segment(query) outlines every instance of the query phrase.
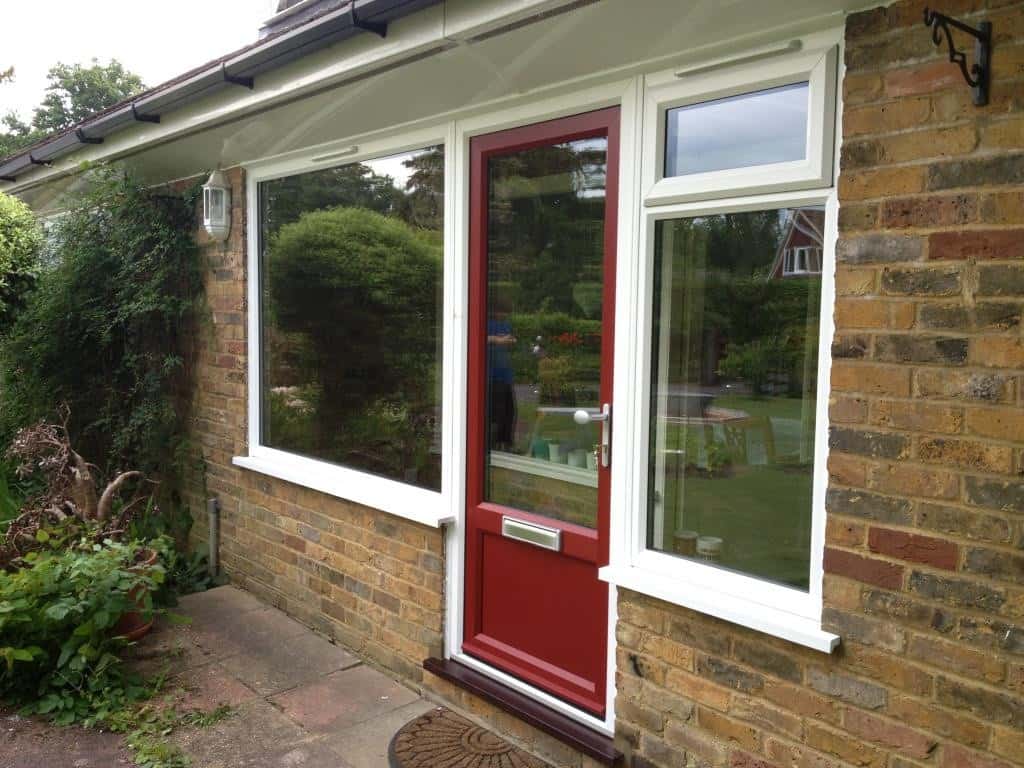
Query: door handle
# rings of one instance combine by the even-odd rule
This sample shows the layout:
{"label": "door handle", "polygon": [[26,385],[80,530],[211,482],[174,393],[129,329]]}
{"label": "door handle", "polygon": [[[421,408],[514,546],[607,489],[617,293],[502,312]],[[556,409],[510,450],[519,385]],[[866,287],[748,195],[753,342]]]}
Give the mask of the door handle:
{"label": "door handle", "polygon": [[576,410],[573,417],[576,424],[583,425],[594,422],[601,422],[601,439],[600,444],[601,466],[605,468],[610,467],[611,413],[611,403],[604,403],[599,413],[594,413],[590,410],[582,409]]}

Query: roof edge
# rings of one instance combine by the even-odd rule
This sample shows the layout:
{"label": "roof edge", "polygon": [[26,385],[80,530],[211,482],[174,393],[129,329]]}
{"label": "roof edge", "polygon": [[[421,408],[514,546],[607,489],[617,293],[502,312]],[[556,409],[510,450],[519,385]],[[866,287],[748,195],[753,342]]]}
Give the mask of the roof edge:
{"label": "roof edge", "polygon": [[264,38],[251,45],[225,55],[99,112],[14,154],[0,160],[0,182],[15,183],[18,177],[38,165],[48,165],[55,159],[75,152],[84,146],[103,143],[104,137],[138,123],[159,123],[161,117],[203,97],[231,88],[244,87],[254,90],[256,76],[361,33],[368,32],[385,37],[389,23],[417,11],[440,3],[444,0],[350,0],[345,6]]}

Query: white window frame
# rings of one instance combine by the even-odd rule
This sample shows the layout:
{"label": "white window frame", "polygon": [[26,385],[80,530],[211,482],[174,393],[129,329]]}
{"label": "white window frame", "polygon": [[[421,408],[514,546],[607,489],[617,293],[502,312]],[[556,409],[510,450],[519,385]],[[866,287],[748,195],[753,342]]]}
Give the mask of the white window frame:
{"label": "white window frame", "polygon": [[452,417],[455,368],[452,324],[444,321],[442,335],[442,409],[441,426],[442,484],[439,492],[318,459],[300,455],[261,444],[262,410],[260,228],[259,183],[441,145],[445,150],[445,182],[443,296],[442,318],[450,318],[455,302],[453,271],[453,213],[449,191],[455,175],[450,123],[442,123],[434,126],[376,137],[333,142],[246,166],[247,210],[248,401],[248,454],[232,459],[235,465],[436,528],[454,520],[450,500],[453,481],[452,464],[458,461]]}
{"label": "white window frame", "polygon": [[[839,637],[821,629],[823,562],[826,516],[828,403],[834,297],[835,247],[837,236],[838,198],[833,184],[837,112],[835,101],[839,36],[831,32],[804,38],[823,46],[780,58],[723,68],[692,84],[681,82],[673,70],[648,77],[644,95],[640,177],[644,194],[639,204],[633,271],[627,287],[621,283],[617,297],[616,370],[639,371],[639,376],[616,376],[615,396],[621,428],[613,432],[612,545],[609,565],[600,570],[600,578],[620,586],[828,653],[838,645]],[[825,206],[825,240],[822,252],[822,280],[809,571],[809,590],[805,591],[648,548],[647,541],[652,333],[654,247],[656,223],[660,220],[800,206]],[[809,126],[808,163],[785,163],[661,179],[664,157],[664,115],[667,108],[803,80],[811,82]]]}
{"label": "white window frame", "polygon": [[[837,48],[831,45],[825,48],[814,48],[787,55],[777,56],[745,66],[726,67],[710,72],[699,70],[672,70],[648,76],[644,98],[644,140],[643,185],[646,206],[774,192],[829,187],[833,180],[834,121],[825,117],[835,113]],[[806,142],[807,155],[803,160],[774,163],[669,177],[664,176],[666,137],[666,113],[671,109],[734,96],[743,95],[808,81],[808,120]]]}

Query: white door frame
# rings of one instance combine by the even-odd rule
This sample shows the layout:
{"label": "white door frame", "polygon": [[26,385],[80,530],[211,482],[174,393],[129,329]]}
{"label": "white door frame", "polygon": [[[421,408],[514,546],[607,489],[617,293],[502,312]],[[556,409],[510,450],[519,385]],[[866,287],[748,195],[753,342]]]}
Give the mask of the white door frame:
{"label": "white door frame", "polygon": [[[469,206],[470,141],[471,137],[613,106],[621,107],[619,188],[617,235],[616,303],[630,300],[637,246],[639,158],[640,78],[636,76],[455,121],[450,138],[449,162],[453,164],[454,191],[449,198],[454,207],[452,263],[446,271],[446,284],[452,292],[452,331],[446,338],[453,343],[454,351],[446,357],[451,369],[444,372],[451,382],[450,399],[445,405],[454,450],[448,460],[452,508],[449,515],[457,522],[446,527],[446,588],[445,655],[475,669],[585,725],[607,735],[614,735],[614,725],[617,589],[609,584],[607,681],[605,719],[597,718],[539,689],[461,652],[463,634],[467,447],[466,381],[468,328]],[[614,370],[623,370],[619,342],[631,313],[616,313]],[[625,462],[616,463],[613,459],[611,476],[613,508],[625,475]],[[632,427],[622,418],[613,432],[613,457],[621,435]],[[613,403],[618,401],[621,376],[613,379]]]}

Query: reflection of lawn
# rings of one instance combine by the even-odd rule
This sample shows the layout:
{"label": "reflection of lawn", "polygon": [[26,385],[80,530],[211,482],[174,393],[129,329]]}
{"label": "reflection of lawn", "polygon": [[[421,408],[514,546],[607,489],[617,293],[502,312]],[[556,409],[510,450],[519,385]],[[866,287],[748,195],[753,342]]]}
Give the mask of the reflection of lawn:
{"label": "reflection of lawn", "polygon": [[[670,450],[684,450],[688,461],[702,467],[706,466],[706,450],[711,442],[724,443],[726,428],[744,431],[743,440],[749,440],[762,446],[770,438],[773,443],[776,463],[794,463],[800,460],[802,440],[813,435],[813,424],[807,425],[808,431],[805,436],[801,398],[767,397],[757,398],[735,395],[715,396],[710,407],[738,411],[747,414],[746,421],[710,421],[694,420],[686,424],[669,423],[665,427],[666,448]],[[804,445],[804,456],[808,455],[809,446]]]}
{"label": "reflection of lawn", "polygon": [[[697,531],[699,535],[715,536],[724,539],[722,565],[784,583],[805,588],[807,583],[812,482],[811,470],[789,471],[776,467],[738,467],[733,475],[711,478],[694,476],[666,478],[665,549],[671,549],[673,529]],[[672,501],[682,502],[677,526]],[[677,495],[680,484],[685,492],[681,500]]]}
{"label": "reflection of lawn", "polygon": [[802,399],[793,397],[767,397],[755,398],[747,396],[733,395],[715,396],[712,406],[743,411],[754,417],[764,417],[801,420],[802,416]]}

